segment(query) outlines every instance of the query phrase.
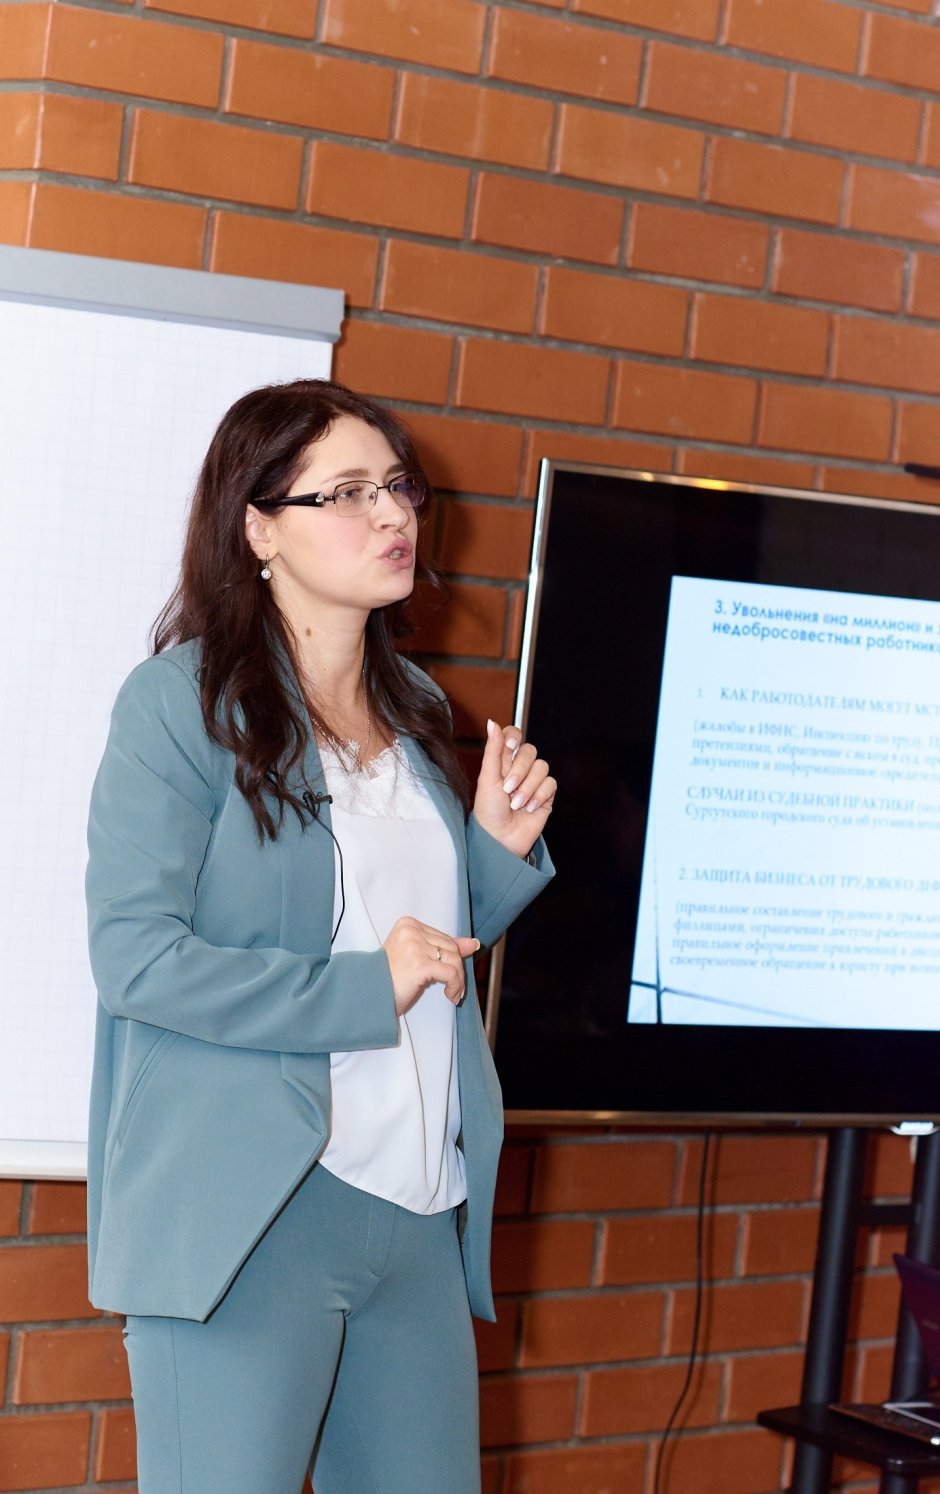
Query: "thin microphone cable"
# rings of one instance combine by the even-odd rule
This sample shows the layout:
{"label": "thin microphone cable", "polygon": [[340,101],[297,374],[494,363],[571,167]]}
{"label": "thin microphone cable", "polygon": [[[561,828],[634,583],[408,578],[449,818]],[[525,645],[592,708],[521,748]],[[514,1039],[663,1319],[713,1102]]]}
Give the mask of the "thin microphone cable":
{"label": "thin microphone cable", "polygon": [[313,819],[323,828],[333,841],[338,857],[340,893],[340,911],[330,939],[331,948],[336,938],[346,910],[346,903],[344,879],[344,865],[342,848],[331,827],[320,819],[319,810],[323,803],[332,803],[332,796],[328,794],[316,795],[309,789],[302,796],[302,801]]}
{"label": "thin microphone cable", "polygon": [[661,1479],[665,1452],[673,1427],[691,1387],[698,1356],[698,1348],[704,1293],[704,1244],[705,1198],[711,1138],[711,1133],[705,1133],[699,1179],[696,1227],[695,1296],[691,1342],[684,1383],[671,1412],[657,1448],[654,1478],[653,1494],[661,1494]]}
{"label": "thin microphone cable", "polygon": [[[308,787],[301,797],[301,801],[313,820],[323,828],[333,841],[338,856],[340,893],[340,911],[330,939],[331,949],[336,938],[346,910],[346,903],[344,879],[344,866],[342,848],[331,828],[320,819],[319,812],[321,805],[333,803],[331,794],[315,794]],[[277,774],[271,769],[265,776],[274,789],[277,785]]]}

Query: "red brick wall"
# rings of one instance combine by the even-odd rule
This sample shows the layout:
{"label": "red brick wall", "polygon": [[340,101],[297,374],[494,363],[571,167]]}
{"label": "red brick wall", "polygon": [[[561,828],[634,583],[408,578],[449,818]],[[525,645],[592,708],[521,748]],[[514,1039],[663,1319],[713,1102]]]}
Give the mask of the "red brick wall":
{"label": "red brick wall", "polygon": [[[485,1494],[642,1494],[650,1489],[656,1441],[684,1379],[693,1309],[696,1207],[703,1141],[695,1135],[544,1135],[519,1130],[511,1135],[504,1155],[494,1237],[494,1271],[500,1321],[479,1327]],[[789,1450],[776,1437],[753,1426],[755,1411],[797,1398],[824,1156],[820,1138],[723,1134],[715,1145],[707,1183],[705,1352],[668,1466],[668,1494],[768,1494],[785,1486]],[[80,1489],[126,1493],[134,1485],[133,1430],[119,1320],[93,1312],[85,1298],[84,1189],[80,1184],[0,1183],[0,1413],[0,1490]],[[902,1231],[891,1229],[860,1239],[845,1394],[879,1399],[887,1390],[898,1295],[889,1251],[903,1245]],[[883,1136],[872,1144],[867,1193],[883,1200],[906,1196],[911,1176],[909,1143]],[[838,1488],[872,1489],[862,1468],[840,1469]]]}
{"label": "red brick wall", "polygon": [[[431,545],[454,582],[451,608],[425,620],[420,643],[454,700],[460,734],[478,740],[483,717],[510,713],[537,464],[541,455],[900,497],[935,497],[938,490],[900,474],[901,460],[940,461],[940,6],[936,0],[115,0],[45,4],[0,2],[0,239],[13,243],[345,287],[350,309],[336,374],[396,403],[416,428],[442,497]],[[650,1494],[654,1443],[681,1381],[690,1320],[697,1137],[518,1133],[506,1148],[495,1256],[501,1323],[481,1332],[487,1494]],[[786,1483],[786,1447],[752,1425],[754,1410],[795,1396],[806,1313],[823,1144],[809,1137],[724,1136],[713,1172],[704,1363],[670,1469],[669,1494],[771,1494]],[[83,1296],[81,1189],[74,1185],[0,1184],[0,1491],[132,1488],[132,1431],[118,1325],[91,1313]],[[896,1231],[864,1240],[847,1393],[883,1394],[897,1300],[889,1253]],[[881,1141],[871,1191],[893,1197],[910,1181],[905,1144]],[[871,1489],[870,1471],[845,1468],[839,1486]]]}

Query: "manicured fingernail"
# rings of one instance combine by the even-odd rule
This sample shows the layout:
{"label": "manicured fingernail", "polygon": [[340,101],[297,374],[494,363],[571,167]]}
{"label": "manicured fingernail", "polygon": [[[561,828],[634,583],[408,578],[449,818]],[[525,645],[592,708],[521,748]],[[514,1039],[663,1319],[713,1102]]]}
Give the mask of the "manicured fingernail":
{"label": "manicured fingernail", "polygon": [[513,738],[509,738],[506,742],[506,747],[514,753],[519,749],[519,742]]}
{"label": "manicured fingernail", "polygon": [[537,800],[532,799],[526,806],[526,811],[529,813],[533,812],[540,807]]}
{"label": "manicured fingernail", "polygon": [[492,719],[487,719],[486,728],[488,738],[492,736],[495,729],[495,723]]}
{"label": "manicured fingernail", "polygon": [[510,801],[510,808],[513,810],[518,810],[525,802],[525,796],[521,793],[516,793]]}
{"label": "manicured fingernail", "polygon": [[512,775],[505,780],[503,787],[505,792],[510,793],[518,786],[519,781],[518,776]]}

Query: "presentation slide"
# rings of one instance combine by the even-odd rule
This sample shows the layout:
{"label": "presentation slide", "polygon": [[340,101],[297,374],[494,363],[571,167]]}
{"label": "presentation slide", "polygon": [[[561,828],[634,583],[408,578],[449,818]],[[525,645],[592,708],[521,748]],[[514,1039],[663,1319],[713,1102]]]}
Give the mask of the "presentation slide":
{"label": "presentation slide", "polygon": [[940,1030],[940,603],[677,576],[672,581],[628,1014],[628,1022]]}

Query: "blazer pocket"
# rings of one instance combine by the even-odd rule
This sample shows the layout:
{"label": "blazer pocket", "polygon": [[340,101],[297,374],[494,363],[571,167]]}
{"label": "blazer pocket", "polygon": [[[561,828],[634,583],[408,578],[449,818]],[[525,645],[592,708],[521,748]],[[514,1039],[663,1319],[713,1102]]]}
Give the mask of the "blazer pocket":
{"label": "blazer pocket", "polygon": [[123,1143],[137,1107],[147,1086],[159,1065],[180,1034],[166,1029],[155,1042],[139,1068],[125,1103],[118,1128],[116,1138],[118,1144]]}

